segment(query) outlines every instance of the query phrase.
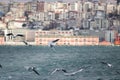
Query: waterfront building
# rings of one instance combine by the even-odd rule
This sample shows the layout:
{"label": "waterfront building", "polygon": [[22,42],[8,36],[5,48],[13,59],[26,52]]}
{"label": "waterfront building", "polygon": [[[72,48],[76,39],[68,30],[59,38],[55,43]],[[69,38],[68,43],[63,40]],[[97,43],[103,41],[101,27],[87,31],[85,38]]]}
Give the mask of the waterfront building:
{"label": "waterfront building", "polygon": [[[22,29],[11,29],[7,30],[4,30],[5,36],[5,40],[6,44],[9,43],[10,45],[10,42],[15,43],[13,42],[18,42],[18,46],[19,44],[19,42],[27,41],[28,42],[35,42],[35,34],[36,30]],[[6,36],[8,35],[5,35],[9,33],[13,33],[14,35],[21,34],[25,36],[23,37],[19,37],[13,38],[13,36]]]}
{"label": "waterfront building", "polygon": [[64,37],[58,36],[48,36],[50,37],[46,36],[41,36],[43,37],[36,37],[35,40],[36,45],[48,45],[49,42],[56,39],[60,39],[57,43],[57,45],[66,45],[70,46],[68,45],[79,46],[83,46],[88,45],[86,46],[91,45],[98,45],[99,43],[99,38],[98,37],[88,36],[89,37],[85,36],[87,37],[83,36],[82,37],[78,36],[71,36],[67,37],[69,36]]}
{"label": "waterfront building", "polygon": [[4,45],[4,31],[2,30],[0,30],[0,45]]}
{"label": "waterfront building", "polygon": [[78,33],[79,35],[80,36],[94,36],[99,37],[99,40],[100,42],[105,40],[105,30],[78,30],[80,31],[75,31],[77,35]]}
{"label": "waterfront building", "polygon": [[99,43],[99,37],[89,36],[73,36],[73,32],[71,31],[37,31],[35,34],[35,41],[36,45],[48,45],[48,41],[49,42],[56,39],[60,39],[57,43],[57,45],[69,45],[67,46],[71,45],[75,46],[90,45],[98,45]]}
{"label": "waterfront building", "polygon": [[45,35],[50,36],[73,36],[74,35],[73,30],[49,30],[51,31],[38,30],[38,32],[37,30],[35,34],[38,36],[47,36]]}
{"label": "waterfront building", "polygon": [[113,43],[114,43],[114,41],[116,37],[116,31],[112,30],[109,30],[105,31],[105,41],[107,41]]}
{"label": "waterfront building", "polygon": [[120,45],[120,34],[117,33],[116,36],[114,43],[116,45]]}
{"label": "waterfront building", "polygon": [[0,45],[4,45],[4,36],[0,36]]}
{"label": "waterfront building", "polygon": [[103,41],[99,43],[99,45],[104,46],[108,46],[112,45],[112,43],[107,41]]}

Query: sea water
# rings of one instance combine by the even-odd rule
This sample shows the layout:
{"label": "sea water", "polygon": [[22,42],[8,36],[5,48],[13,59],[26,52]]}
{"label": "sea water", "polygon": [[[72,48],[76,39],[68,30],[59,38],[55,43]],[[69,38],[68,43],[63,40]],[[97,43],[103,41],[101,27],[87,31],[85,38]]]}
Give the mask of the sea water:
{"label": "sea water", "polygon": [[[0,63],[2,66],[2,68],[0,68],[0,80],[120,80],[120,47],[114,46],[56,46],[55,45],[54,50],[51,48],[47,46],[0,46]],[[76,75],[69,76],[63,75],[65,74],[61,71],[55,72],[55,73],[51,75],[52,71],[53,71],[57,68],[64,68],[69,73],[76,71],[82,68],[83,69],[82,71],[75,74]],[[40,75],[35,74],[33,71],[29,71],[26,69],[33,66],[37,69],[36,70]],[[111,67],[106,66],[108,65],[101,64],[101,62],[106,62],[111,64],[113,66]]]}

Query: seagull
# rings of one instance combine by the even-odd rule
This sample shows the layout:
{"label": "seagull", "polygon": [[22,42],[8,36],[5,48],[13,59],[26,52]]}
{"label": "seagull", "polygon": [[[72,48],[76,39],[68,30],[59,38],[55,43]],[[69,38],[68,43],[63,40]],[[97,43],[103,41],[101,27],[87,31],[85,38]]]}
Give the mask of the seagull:
{"label": "seagull", "polygon": [[12,33],[8,33],[7,36],[13,36],[13,38],[16,38],[17,36],[24,37],[24,35],[23,34],[19,34],[15,35]]}
{"label": "seagull", "polygon": [[13,33],[8,33],[7,36],[11,36],[12,35],[13,37]]}
{"label": "seagull", "polygon": [[115,72],[118,74],[120,74],[120,72],[118,71]]}
{"label": "seagull", "polygon": [[55,43],[60,40],[58,39],[51,41],[48,43],[48,46],[52,48],[53,46],[54,48]]}
{"label": "seagull", "polygon": [[81,69],[77,71],[69,73],[64,69],[62,68],[56,68],[51,74],[51,75],[58,71],[60,71],[64,72],[64,75],[69,76],[75,75],[77,73],[83,71],[83,69]]}
{"label": "seagull", "polygon": [[17,34],[16,36],[24,37],[24,35],[22,34]]}
{"label": "seagull", "polygon": [[84,70],[82,69],[78,69],[80,70],[70,73],[64,73],[64,75],[68,76],[72,76]]}
{"label": "seagull", "polygon": [[24,44],[28,46],[33,46],[29,44],[28,43],[27,41],[23,41]]}
{"label": "seagull", "polygon": [[28,71],[32,71],[36,73],[38,75],[40,75],[36,69],[35,67],[30,67],[29,66]]}
{"label": "seagull", "polygon": [[104,80],[102,78],[98,78],[97,80]]}
{"label": "seagull", "polygon": [[0,63],[0,68],[2,68],[2,65]]}
{"label": "seagull", "polygon": [[105,62],[100,62],[103,64],[107,65],[108,67],[112,67],[112,64]]}
{"label": "seagull", "polygon": [[51,74],[51,75],[58,71],[62,71],[66,73],[68,72],[64,69],[62,68],[56,68]]}

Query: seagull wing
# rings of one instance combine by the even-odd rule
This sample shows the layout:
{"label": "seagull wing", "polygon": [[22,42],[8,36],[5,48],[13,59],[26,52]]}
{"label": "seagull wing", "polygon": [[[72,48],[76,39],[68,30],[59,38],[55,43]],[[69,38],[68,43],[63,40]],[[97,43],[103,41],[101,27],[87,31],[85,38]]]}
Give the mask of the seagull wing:
{"label": "seagull wing", "polygon": [[51,40],[48,44],[49,47],[53,47],[55,44],[55,42],[54,44]]}
{"label": "seagull wing", "polygon": [[22,42],[26,45],[27,45],[29,44],[25,41]]}
{"label": "seagull wing", "polygon": [[13,33],[8,33],[7,36],[14,36]]}
{"label": "seagull wing", "polygon": [[100,62],[103,64],[108,64],[105,62]]}
{"label": "seagull wing", "polygon": [[54,43],[60,40],[58,39],[51,41]]}
{"label": "seagull wing", "polygon": [[17,34],[16,36],[24,37],[24,35],[22,34]]}
{"label": "seagull wing", "polygon": [[112,67],[112,64],[105,62],[100,62],[103,64],[109,66],[107,67]]}
{"label": "seagull wing", "polygon": [[59,70],[57,69],[56,69],[50,74],[52,75],[53,74],[57,71]]}
{"label": "seagull wing", "polygon": [[61,69],[63,72],[67,73],[67,70],[63,69]]}
{"label": "seagull wing", "polygon": [[112,64],[108,63],[107,65],[108,67],[112,67]]}
{"label": "seagull wing", "polygon": [[55,39],[57,40],[50,41],[48,44],[49,47],[53,47],[56,43],[55,42],[59,41],[59,39]]}
{"label": "seagull wing", "polygon": [[0,68],[2,68],[2,65],[0,63]]}
{"label": "seagull wing", "polygon": [[80,69],[80,70],[70,73],[64,73],[64,75],[69,76],[75,75],[77,73],[82,71],[84,69]]}
{"label": "seagull wing", "polygon": [[38,75],[40,75],[37,70],[33,69],[34,72]]}

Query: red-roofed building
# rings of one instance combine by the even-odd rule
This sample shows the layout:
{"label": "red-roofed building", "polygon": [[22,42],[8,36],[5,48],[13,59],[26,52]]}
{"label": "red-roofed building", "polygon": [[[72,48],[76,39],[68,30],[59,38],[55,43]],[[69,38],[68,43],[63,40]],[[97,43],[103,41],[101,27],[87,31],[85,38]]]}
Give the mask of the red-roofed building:
{"label": "red-roofed building", "polygon": [[114,44],[116,45],[120,45],[120,35],[116,34],[118,35],[116,36]]}
{"label": "red-roofed building", "polygon": [[103,41],[98,44],[100,45],[107,46],[112,45],[110,42],[106,41]]}

